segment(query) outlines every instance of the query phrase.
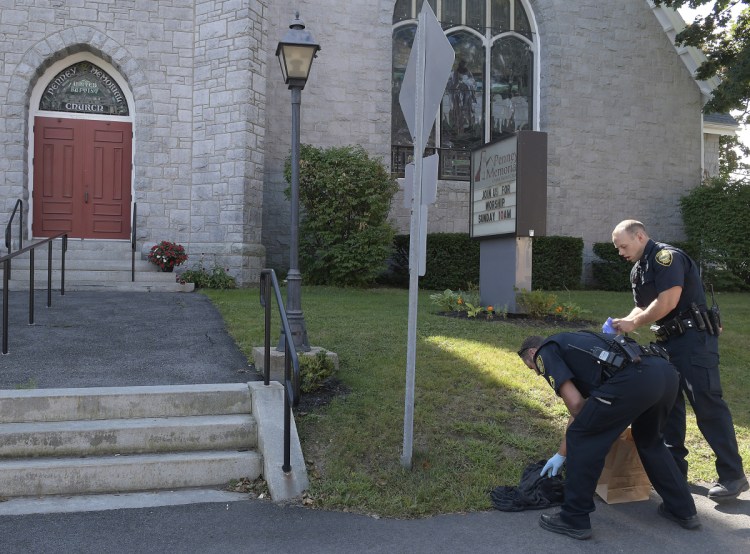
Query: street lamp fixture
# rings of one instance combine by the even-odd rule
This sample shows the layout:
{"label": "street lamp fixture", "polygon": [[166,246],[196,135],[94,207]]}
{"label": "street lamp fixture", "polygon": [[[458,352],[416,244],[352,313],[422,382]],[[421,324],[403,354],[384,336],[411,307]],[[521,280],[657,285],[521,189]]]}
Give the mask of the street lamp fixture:
{"label": "street lamp fixture", "polygon": [[303,22],[299,17],[298,11],[287,32],[278,44],[276,52],[280,65],[285,84],[288,84],[290,89],[297,87],[303,89],[309,76],[310,69],[313,61],[321,47],[315,42],[310,32],[306,30]]}
{"label": "street lamp fixture", "polygon": [[[291,199],[290,252],[289,271],[287,275],[287,304],[286,309],[294,346],[299,351],[310,351],[301,304],[301,283],[302,279],[299,269],[299,179],[300,157],[300,114],[301,92],[307,81],[312,63],[320,48],[304,25],[297,12],[287,32],[278,44],[276,51],[285,83],[291,91],[292,105],[291,179]],[[277,350],[284,351],[286,338],[282,329],[280,340]]]}

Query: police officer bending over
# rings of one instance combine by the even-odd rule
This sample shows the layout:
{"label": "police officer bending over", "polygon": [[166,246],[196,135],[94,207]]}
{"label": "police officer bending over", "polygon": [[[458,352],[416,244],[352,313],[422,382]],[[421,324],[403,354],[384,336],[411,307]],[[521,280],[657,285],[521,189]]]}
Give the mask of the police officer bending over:
{"label": "police officer bending over", "polygon": [[718,481],[708,492],[708,497],[718,502],[734,499],[749,487],[739,452],[731,412],[722,397],[719,369],[718,335],[722,329],[717,307],[707,308],[706,299],[697,264],[681,250],[667,244],[657,243],[649,238],[642,223],[634,220],[624,220],[612,232],[612,240],[620,255],[634,264],[631,275],[635,307],[626,317],[612,320],[616,332],[628,333],[643,325],[655,323],[652,327],[660,344],[669,352],[670,360],[680,374],[680,391],[664,432],[666,441],[683,475],[687,476],[688,466],[686,459],[688,451],[685,445],[686,423],[685,394],[693,408],[698,427],[716,455],[716,466]]}
{"label": "police officer bending over", "polygon": [[659,514],[687,529],[700,528],[700,521],[686,481],[663,442],[662,431],[678,390],[678,374],[666,358],[666,353],[657,346],[642,347],[630,339],[617,335],[579,331],[556,334],[544,339],[536,335],[525,339],[518,353],[525,364],[547,380],[564,402],[571,416],[559,451],[547,463],[542,471],[555,476],[565,462],[567,467],[564,489],[564,503],[559,514],[541,514],[540,524],[544,529],[582,540],[590,538],[592,533],[589,514],[595,510],[594,494],[608,451],[613,443],[628,426],[632,424],[632,435],[647,475],[663,502],[658,509]]}

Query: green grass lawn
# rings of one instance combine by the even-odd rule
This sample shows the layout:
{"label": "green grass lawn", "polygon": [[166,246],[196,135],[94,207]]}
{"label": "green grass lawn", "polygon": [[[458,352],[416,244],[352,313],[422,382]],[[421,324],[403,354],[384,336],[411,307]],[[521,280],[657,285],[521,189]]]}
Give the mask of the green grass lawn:
{"label": "green grass lawn", "polygon": [[[310,344],[338,353],[340,366],[337,376],[349,391],[325,406],[295,415],[311,482],[309,493],[316,506],[396,517],[416,517],[440,513],[484,510],[491,508],[488,492],[497,485],[516,485],[527,463],[549,457],[557,450],[568,414],[545,381],[523,366],[515,353],[522,339],[529,334],[547,335],[564,329],[553,326],[531,326],[510,320],[486,321],[451,318],[437,315],[426,291],[420,292],[418,321],[412,469],[402,467],[408,291],[396,289],[358,290],[303,286],[302,303]],[[718,294],[726,331],[721,338],[722,376],[725,397],[733,413],[742,457],[750,468],[750,353],[743,345],[750,330],[750,294]],[[263,344],[263,320],[257,289],[206,292],[221,312],[241,349],[252,359],[252,348]],[[598,322],[628,313],[633,305],[630,293],[573,291],[556,293],[560,302],[571,301],[588,311],[585,318]],[[690,481],[711,481],[716,478],[712,452],[688,415]],[[278,340],[279,321],[275,316],[272,325],[272,344]],[[643,328],[636,338],[647,343],[654,337]]]}

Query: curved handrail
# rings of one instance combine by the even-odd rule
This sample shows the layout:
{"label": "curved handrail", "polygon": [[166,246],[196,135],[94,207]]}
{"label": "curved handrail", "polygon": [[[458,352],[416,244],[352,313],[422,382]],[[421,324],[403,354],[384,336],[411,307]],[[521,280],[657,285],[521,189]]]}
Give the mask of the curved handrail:
{"label": "curved handrail", "polygon": [[270,337],[271,315],[271,288],[273,288],[275,295],[283,330],[287,339],[285,343],[284,399],[284,464],[281,469],[287,473],[291,471],[291,407],[298,405],[300,396],[300,373],[298,356],[293,343],[291,330],[282,298],[277,278],[273,269],[262,269],[260,276],[260,304],[265,310],[265,334],[264,347],[265,351],[264,364],[264,384],[268,386],[270,378]]}
{"label": "curved handrail", "polygon": [[[18,199],[16,202],[5,230],[5,245],[10,255],[11,251],[11,231],[13,220],[19,208],[23,208],[23,203],[22,199]],[[23,248],[23,209],[19,212],[19,249]]]}

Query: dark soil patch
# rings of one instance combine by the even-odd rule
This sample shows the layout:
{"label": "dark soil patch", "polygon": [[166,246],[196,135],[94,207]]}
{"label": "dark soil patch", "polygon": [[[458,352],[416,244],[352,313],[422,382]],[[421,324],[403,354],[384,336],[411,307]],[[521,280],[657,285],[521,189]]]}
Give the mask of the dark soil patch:
{"label": "dark soil patch", "polygon": [[321,387],[314,391],[301,393],[299,403],[295,408],[295,414],[301,416],[308,412],[326,405],[334,398],[340,396],[346,396],[351,390],[336,378],[332,377],[323,382]]}

